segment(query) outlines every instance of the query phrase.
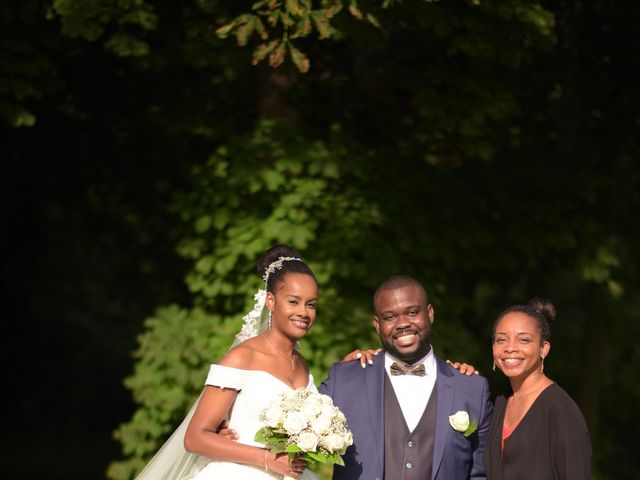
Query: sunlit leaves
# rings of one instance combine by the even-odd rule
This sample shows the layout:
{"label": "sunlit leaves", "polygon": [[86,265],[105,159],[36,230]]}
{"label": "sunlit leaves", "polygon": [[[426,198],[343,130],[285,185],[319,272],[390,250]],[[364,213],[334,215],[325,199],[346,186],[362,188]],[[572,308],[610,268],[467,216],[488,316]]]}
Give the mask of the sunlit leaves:
{"label": "sunlit leaves", "polygon": [[[146,331],[139,339],[139,348],[135,354],[138,361],[134,374],[126,380],[126,384],[133,392],[136,400],[142,407],[137,410],[129,422],[120,426],[114,436],[123,444],[123,452],[131,458],[127,461],[115,462],[109,466],[108,477],[114,479],[131,479],[144,465],[144,460],[157,450],[162,442],[184,416],[201,390],[206,373],[211,351],[224,351],[237,328],[234,322],[227,324],[222,317],[209,314],[200,309],[184,309],[173,305],[159,308],[154,316],[146,321]],[[220,336],[208,334],[214,324]]]}
{"label": "sunlit leaves", "polygon": [[154,30],[157,26],[157,17],[152,6],[144,0],[122,0],[115,2],[108,0],[54,0],[51,9],[52,16],[60,18],[63,32],[69,36],[78,37],[91,41],[106,37],[104,43],[107,48],[119,56],[142,56],[149,54],[149,46],[139,33],[145,31]]}
{"label": "sunlit leaves", "polygon": [[306,55],[297,49],[290,41],[288,45],[291,58],[293,62],[297,68],[300,72],[304,73],[308,71],[310,66],[310,62]]}
{"label": "sunlit leaves", "polygon": [[320,1],[304,0],[261,0],[254,3],[251,8],[251,13],[243,13],[229,22],[217,28],[216,33],[220,38],[226,38],[231,34],[235,35],[238,45],[245,46],[255,34],[260,42],[254,49],[252,59],[254,65],[268,57],[269,65],[275,68],[281,65],[288,56],[299,71],[305,73],[310,69],[310,61],[306,53],[293,44],[294,40],[309,37],[316,31],[320,39],[338,38],[341,34],[332,24],[332,20],[343,8],[343,2],[348,2],[348,12],[357,20],[365,20],[375,27],[380,27],[378,20],[371,12],[363,12],[355,0],[324,0]]}
{"label": "sunlit leaves", "polygon": [[0,103],[0,118],[3,118],[9,122],[13,127],[30,127],[36,124],[36,118],[32,113],[9,102]]}
{"label": "sunlit leaves", "polygon": [[362,12],[358,7],[357,2],[356,0],[350,0],[349,7],[349,12],[356,18],[360,20],[364,18],[364,16]]}
{"label": "sunlit leaves", "polygon": [[[312,247],[323,237],[337,245],[344,240],[368,235],[369,228],[379,222],[375,206],[354,196],[357,191],[339,181],[350,178],[333,143],[304,137],[279,122],[263,121],[251,133],[233,138],[223,147],[218,148],[205,164],[195,167],[192,176],[192,189],[176,196],[175,209],[189,227],[178,248],[179,253],[194,263],[185,280],[193,296],[194,307],[189,309],[172,306],[159,308],[155,316],[146,322],[146,331],[140,338],[135,373],[126,381],[140,407],[131,420],[119,428],[116,434],[130,460],[111,464],[109,478],[126,480],[142,467],[141,458],[148,458],[189,406],[201,386],[208,365],[223,356],[240,327],[241,314],[251,307],[252,293],[262,284],[255,270],[255,262],[265,248],[275,243],[290,243],[303,251],[314,269],[323,292],[322,311],[324,327],[317,327],[321,335],[303,341],[302,349],[318,377],[327,371],[329,365],[355,346],[354,339],[363,341],[372,335],[367,321],[347,323],[326,345],[331,324],[344,315],[354,318],[361,313],[354,300],[339,299],[334,285],[347,276],[351,268],[338,249]],[[357,172],[355,163],[350,170]]]}
{"label": "sunlit leaves", "polygon": [[274,50],[281,42],[278,38],[267,43],[264,43],[260,45],[254,50],[252,58],[252,64],[256,65],[266,58],[268,54],[269,56]]}
{"label": "sunlit leaves", "polygon": [[582,271],[582,275],[585,280],[594,282],[605,286],[613,297],[619,298],[624,292],[623,286],[615,279],[614,272],[620,265],[620,260],[618,255],[615,251],[613,244],[608,245],[601,245],[596,251],[593,256],[585,261]]}

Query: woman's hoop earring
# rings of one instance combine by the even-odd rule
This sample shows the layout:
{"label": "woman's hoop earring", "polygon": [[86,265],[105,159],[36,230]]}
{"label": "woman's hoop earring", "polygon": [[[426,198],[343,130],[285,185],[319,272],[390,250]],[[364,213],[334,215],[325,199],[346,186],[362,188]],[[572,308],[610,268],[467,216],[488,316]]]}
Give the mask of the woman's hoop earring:
{"label": "woman's hoop earring", "polygon": [[496,367],[496,365],[495,360],[493,363],[492,369],[495,373]]}
{"label": "woman's hoop earring", "polygon": [[541,366],[540,370],[542,374],[544,370],[544,357],[541,357]]}

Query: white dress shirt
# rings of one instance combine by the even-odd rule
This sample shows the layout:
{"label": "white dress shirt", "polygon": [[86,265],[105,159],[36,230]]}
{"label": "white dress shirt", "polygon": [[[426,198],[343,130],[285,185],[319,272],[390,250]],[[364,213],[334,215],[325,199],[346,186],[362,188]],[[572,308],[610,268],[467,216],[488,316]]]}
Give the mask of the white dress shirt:
{"label": "white dress shirt", "polygon": [[427,405],[435,384],[437,373],[436,363],[432,347],[429,353],[424,357],[412,365],[424,364],[426,373],[424,376],[408,375],[393,376],[390,372],[390,368],[393,362],[404,363],[385,351],[385,369],[389,377],[404,417],[405,421],[410,432],[414,430],[421,418]]}

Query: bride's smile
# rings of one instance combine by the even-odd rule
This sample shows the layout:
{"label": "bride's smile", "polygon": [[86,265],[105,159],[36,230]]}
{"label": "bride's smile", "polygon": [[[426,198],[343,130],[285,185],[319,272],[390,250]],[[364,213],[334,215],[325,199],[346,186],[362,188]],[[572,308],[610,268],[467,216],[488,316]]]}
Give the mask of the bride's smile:
{"label": "bride's smile", "polygon": [[280,331],[285,335],[292,338],[300,338],[306,334],[315,321],[317,312],[318,288],[314,279],[308,275],[295,273],[290,273],[283,280],[274,293],[268,292],[266,303],[272,314],[272,330]]}

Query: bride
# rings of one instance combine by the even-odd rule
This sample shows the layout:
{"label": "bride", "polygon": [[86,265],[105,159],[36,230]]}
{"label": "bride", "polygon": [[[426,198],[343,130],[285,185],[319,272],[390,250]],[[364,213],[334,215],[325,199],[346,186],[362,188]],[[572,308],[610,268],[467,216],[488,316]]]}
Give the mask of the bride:
{"label": "bride", "polygon": [[[306,469],[306,461],[297,458],[290,461],[287,454],[275,454],[254,440],[255,433],[263,426],[258,417],[261,410],[277,395],[287,390],[315,386],[305,360],[295,349],[296,343],[309,331],[315,320],[318,295],[318,287],[314,274],[295,249],[285,245],[277,245],[264,252],[258,263],[258,271],[265,282],[266,291],[260,290],[256,295],[256,304],[252,312],[245,316],[245,323],[231,349],[218,363],[211,366],[201,397],[181,426],[139,475],[136,480],[205,480],[234,477],[245,480],[280,479],[284,476],[307,480],[317,479],[316,475]],[[235,436],[217,433],[217,429],[226,417]]]}

